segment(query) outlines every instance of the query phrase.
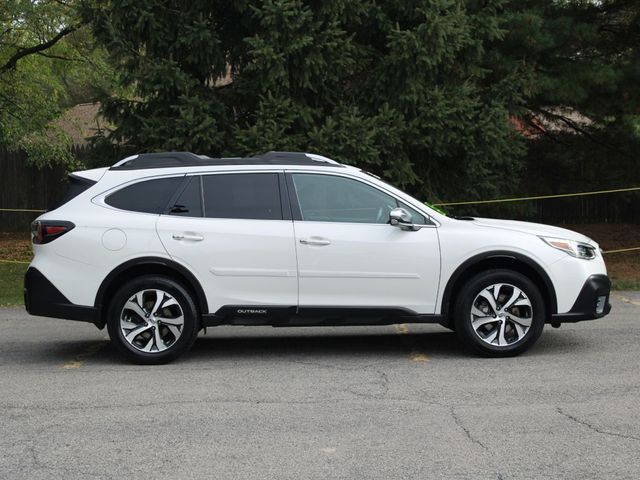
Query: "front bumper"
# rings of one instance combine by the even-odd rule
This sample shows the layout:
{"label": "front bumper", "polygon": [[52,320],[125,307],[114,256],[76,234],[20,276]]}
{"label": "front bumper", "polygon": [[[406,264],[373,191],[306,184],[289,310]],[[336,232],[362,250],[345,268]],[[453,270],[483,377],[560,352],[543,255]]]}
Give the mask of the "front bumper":
{"label": "front bumper", "polygon": [[29,314],[34,315],[57,318],[89,322],[97,325],[97,309],[93,307],[77,305],[69,301],[40,271],[33,267],[29,267],[25,275],[24,286],[24,300],[26,309]]}
{"label": "front bumper", "polygon": [[570,311],[566,313],[553,314],[548,322],[555,326],[561,323],[570,323],[601,318],[608,314],[611,310],[611,306],[609,300],[611,283],[607,275],[597,274],[599,275],[592,275],[587,279]]}

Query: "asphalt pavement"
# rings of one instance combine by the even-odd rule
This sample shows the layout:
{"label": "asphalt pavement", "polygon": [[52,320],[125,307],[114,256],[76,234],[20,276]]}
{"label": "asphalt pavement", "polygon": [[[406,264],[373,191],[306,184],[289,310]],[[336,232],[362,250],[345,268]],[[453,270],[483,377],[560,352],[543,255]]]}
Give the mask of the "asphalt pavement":
{"label": "asphalt pavement", "polygon": [[549,479],[640,479],[640,292],[616,292],[611,315],[600,320],[546,329],[535,347],[520,357],[505,359],[481,359],[464,351],[453,333],[435,325],[323,328],[217,327],[200,336],[189,354],[169,365],[146,367],[125,363],[108,342],[107,333],[87,324],[28,316],[22,309],[0,308],[0,479],[210,478],[215,479]]}

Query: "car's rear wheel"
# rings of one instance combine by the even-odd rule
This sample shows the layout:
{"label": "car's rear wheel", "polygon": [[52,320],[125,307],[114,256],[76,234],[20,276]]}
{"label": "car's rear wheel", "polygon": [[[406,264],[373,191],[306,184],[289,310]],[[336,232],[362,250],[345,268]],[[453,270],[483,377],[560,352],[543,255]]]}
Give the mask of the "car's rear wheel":
{"label": "car's rear wheel", "polygon": [[109,306],[107,324],[110,337],[118,349],[131,361],[141,364],[157,364],[166,363],[173,360],[188,350],[192,345],[197,335],[199,322],[197,309],[189,292],[179,283],[168,277],[152,275],[137,278],[126,283],[114,296]]}
{"label": "car's rear wheel", "polygon": [[454,311],[456,332],[463,342],[474,351],[486,356],[502,357],[518,355],[531,347],[539,337],[544,327],[546,313],[544,301],[539,289],[529,278],[515,271],[501,269],[483,272],[470,279],[460,290]]}

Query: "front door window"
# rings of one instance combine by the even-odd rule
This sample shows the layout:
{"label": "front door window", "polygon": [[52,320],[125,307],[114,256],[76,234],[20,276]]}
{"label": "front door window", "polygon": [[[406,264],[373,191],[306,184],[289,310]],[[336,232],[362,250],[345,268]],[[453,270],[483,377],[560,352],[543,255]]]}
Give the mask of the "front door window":
{"label": "front door window", "polygon": [[394,208],[401,207],[406,209],[412,216],[413,223],[420,224],[426,224],[426,218],[415,210],[391,196],[371,186],[359,181],[339,176],[315,174],[292,174],[293,179],[303,221],[339,222],[350,223],[383,224],[389,223],[389,214]]}

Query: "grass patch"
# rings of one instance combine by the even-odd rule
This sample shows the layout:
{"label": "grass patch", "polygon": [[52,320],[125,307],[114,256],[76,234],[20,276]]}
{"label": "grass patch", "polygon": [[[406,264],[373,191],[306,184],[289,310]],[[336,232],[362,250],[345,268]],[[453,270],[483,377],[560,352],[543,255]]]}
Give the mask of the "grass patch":
{"label": "grass patch", "polygon": [[20,263],[4,263],[0,262],[0,306],[16,306],[23,305],[23,287],[24,275],[29,265]]}
{"label": "grass patch", "polygon": [[640,290],[640,279],[612,279],[612,290]]}
{"label": "grass patch", "polygon": [[23,293],[24,276],[32,257],[32,252],[30,239],[28,234],[22,233],[0,232],[0,306],[20,306],[24,304]]}

